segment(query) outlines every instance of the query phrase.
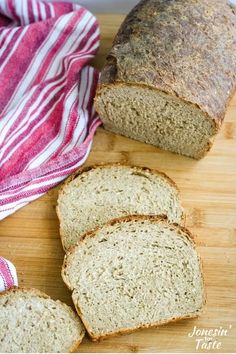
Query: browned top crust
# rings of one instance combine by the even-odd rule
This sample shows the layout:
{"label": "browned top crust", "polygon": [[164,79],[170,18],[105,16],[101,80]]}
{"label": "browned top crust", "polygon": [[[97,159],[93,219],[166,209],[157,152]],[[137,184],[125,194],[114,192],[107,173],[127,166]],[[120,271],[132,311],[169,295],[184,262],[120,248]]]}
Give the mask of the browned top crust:
{"label": "browned top crust", "polygon": [[225,0],[142,0],[129,14],[122,25],[114,41],[112,49],[107,59],[107,64],[102,72],[101,81],[102,85],[125,82],[153,87],[176,96],[197,106],[215,120],[219,127],[224,117],[228,102],[236,89],[236,8]]}
{"label": "browned top crust", "polygon": [[46,299],[50,299],[50,297],[46,294],[39,290],[34,288],[30,288],[22,287],[13,286],[13,287],[4,291],[0,293],[0,297],[13,294],[22,294],[34,296]]}
{"label": "browned top crust", "polygon": [[[147,171],[153,174],[160,175],[158,176],[162,177],[170,183],[176,190],[179,195],[180,191],[176,183],[167,175],[163,172],[156,169],[152,169],[147,167],[142,166],[138,166],[123,162],[124,163],[118,162],[109,162],[107,163],[100,163],[88,166],[82,167],[81,167],[69,176],[63,183],[60,189],[59,190],[59,195],[63,193],[66,186],[72,181],[82,174],[98,168],[103,169],[105,169],[115,167],[120,167],[134,169],[138,171]],[[60,220],[60,216],[58,215],[58,216]]]}

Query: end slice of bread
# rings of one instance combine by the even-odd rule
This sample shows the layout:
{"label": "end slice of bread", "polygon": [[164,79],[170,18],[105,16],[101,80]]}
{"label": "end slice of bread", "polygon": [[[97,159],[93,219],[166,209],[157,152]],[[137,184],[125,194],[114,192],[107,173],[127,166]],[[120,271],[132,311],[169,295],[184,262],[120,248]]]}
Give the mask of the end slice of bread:
{"label": "end slice of bread", "polygon": [[180,201],[178,189],[174,182],[163,173],[147,168],[117,164],[109,164],[105,165],[94,166],[79,170],[66,181],[59,193],[57,211],[60,222],[60,232],[63,246],[65,250],[76,244],[83,234],[97,227],[102,225],[112,219],[129,215],[157,215],[161,214],[166,215],[171,222],[181,223],[182,213],[183,213]]}
{"label": "end slice of bread", "polygon": [[35,353],[56,352],[60,353],[69,352],[74,352],[84,337],[85,331],[84,327],[79,318],[70,307],[59,301],[55,301],[45,294],[38,290],[34,289],[14,288],[0,294],[0,352],[5,353],[26,352]]}
{"label": "end slice of bread", "polygon": [[73,293],[72,297],[78,313],[92,339],[96,340],[110,336],[133,331],[138,329],[156,326],[180,319],[196,317],[201,311],[205,302],[205,297],[202,272],[200,260],[196,251],[194,242],[188,230],[177,225],[168,223],[165,217],[149,216],[130,216],[114,220],[93,232],[89,233],[72,249],[66,254],[62,271],[62,276],[64,281]]}

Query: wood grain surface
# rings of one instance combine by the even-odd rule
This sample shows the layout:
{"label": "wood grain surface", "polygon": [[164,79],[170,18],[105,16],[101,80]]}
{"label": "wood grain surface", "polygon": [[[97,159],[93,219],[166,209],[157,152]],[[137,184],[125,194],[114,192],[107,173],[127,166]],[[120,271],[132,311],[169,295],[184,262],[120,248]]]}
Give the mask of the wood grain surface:
{"label": "wood grain surface", "polygon": [[[221,327],[228,330],[227,335],[214,338],[221,342],[221,348],[214,350],[198,350],[198,352],[234,352],[236,348],[236,96],[229,107],[226,119],[211,151],[204,159],[197,161],[163,151],[151,146],[109,133],[100,128],[97,132],[91,153],[85,165],[102,162],[125,161],[158,169],[167,173],[179,185],[184,206],[187,214],[186,225],[193,231],[196,236],[197,247],[203,261],[206,288],[207,292],[207,304],[203,315],[197,319],[184,321],[163,326],[157,329],[144,330],[132,334],[106,340],[99,343],[92,343],[87,337],[79,348],[79,352],[196,352],[196,338],[187,336],[196,325],[202,330]],[[54,188],[46,195],[20,210],[13,215],[0,222],[0,254],[13,262],[17,267],[20,286],[35,287],[47,293],[55,299],[59,299],[71,304],[70,293],[62,281],[60,273],[64,254],[60,243],[58,222],[55,210],[58,188]],[[93,64],[100,68],[111,45],[112,40],[122,20],[122,16],[112,15],[98,15],[101,26],[102,38],[100,51]]]}

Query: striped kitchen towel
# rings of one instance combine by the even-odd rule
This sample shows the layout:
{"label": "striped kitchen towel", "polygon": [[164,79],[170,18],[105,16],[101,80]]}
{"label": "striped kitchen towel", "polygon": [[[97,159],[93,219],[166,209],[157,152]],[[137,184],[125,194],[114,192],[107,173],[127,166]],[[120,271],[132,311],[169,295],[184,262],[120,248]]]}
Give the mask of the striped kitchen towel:
{"label": "striped kitchen towel", "polygon": [[49,3],[38,0],[0,0],[0,220],[42,195],[61,181],[80,166],[85,160],[90,150],[92,139],[96,129],[101,123],[93,107],[93,100],[98,78],[98,72],[87,64],[95,55],[99,45],[99,29],[95,17],[86,9],[78,5],[66,3]]}
{"label": "striped kitchen towel", "polygon": [[0,258],[0,292],[1,292],[10,288],[18,285],[17,278],[16,270],[13,264],[9,261],[1,257]]}

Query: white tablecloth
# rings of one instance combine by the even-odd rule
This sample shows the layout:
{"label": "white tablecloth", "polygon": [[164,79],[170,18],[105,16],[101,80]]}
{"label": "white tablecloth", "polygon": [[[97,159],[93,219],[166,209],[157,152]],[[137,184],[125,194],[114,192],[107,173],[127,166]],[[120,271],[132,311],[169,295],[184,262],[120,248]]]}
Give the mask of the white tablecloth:
{"label": "white tablecloth", "polygon": [[[134,6],[136,4],[140,1],[138,0],[59,0],[59,1],[69,2],[72,2],[77,3],[86,7],[91,11],[93,12],[102,13],[128,13]],[[236,0],[229,0],[233,3],[236,4]],[[54,0],[48,0],[52,2]],[[58,0],[55,0],[54,1],[58,1]]]}
{"label": "white tablecloth", "polygon": [[95,13],[127,13],[140,1],[138,0],[48,0],[51,1],[72,2],[82,5],[91,11]]}

